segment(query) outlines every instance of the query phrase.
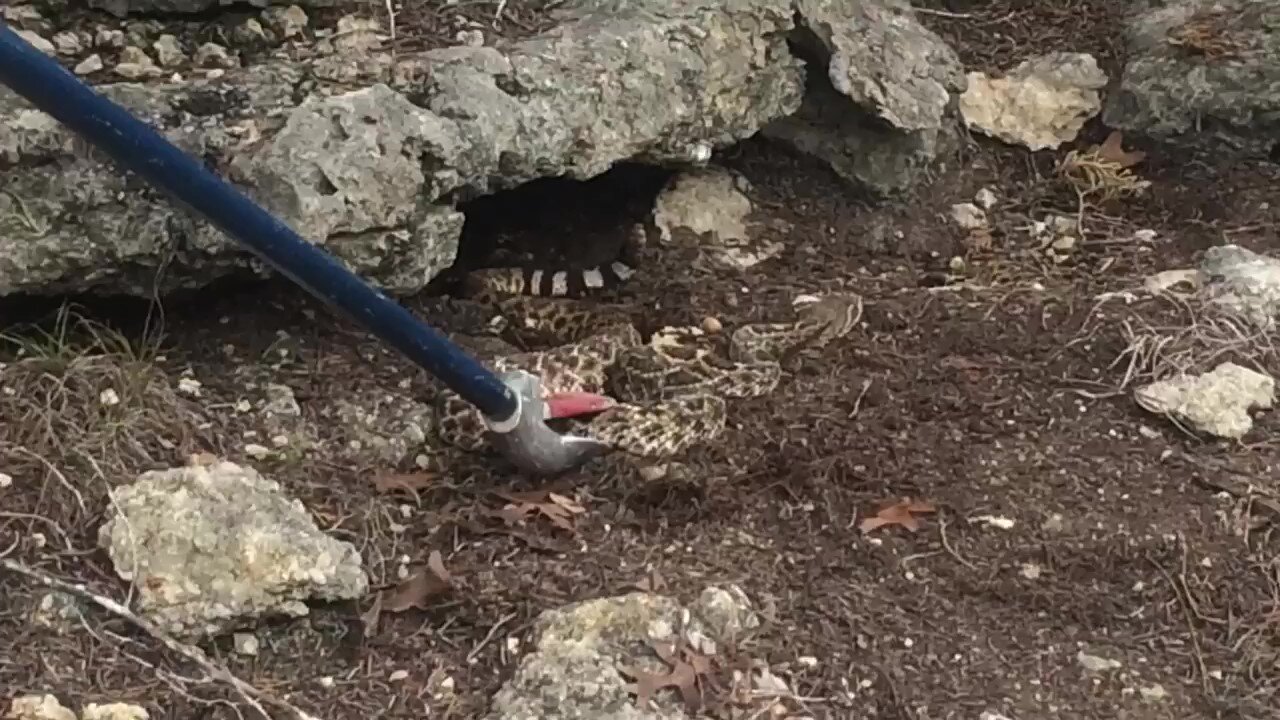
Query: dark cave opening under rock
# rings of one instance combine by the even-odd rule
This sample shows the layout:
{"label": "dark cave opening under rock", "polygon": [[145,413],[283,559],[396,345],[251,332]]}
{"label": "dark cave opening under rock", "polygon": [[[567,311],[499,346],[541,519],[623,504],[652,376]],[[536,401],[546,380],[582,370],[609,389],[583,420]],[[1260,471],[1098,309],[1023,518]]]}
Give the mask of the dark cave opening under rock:
{"label": "dark cave opening under rock", "polygon": [[585,180],[557,177],[542,178],[460,204],[459,208],[466,216],[455,267],[459,272],[483,266],[490,261],[496,251],[536,256],[538,262],[584,267],[607,260],[631,226],[648,216],[658,195],[675,170],[653,165],[624,162],[595,177]]}

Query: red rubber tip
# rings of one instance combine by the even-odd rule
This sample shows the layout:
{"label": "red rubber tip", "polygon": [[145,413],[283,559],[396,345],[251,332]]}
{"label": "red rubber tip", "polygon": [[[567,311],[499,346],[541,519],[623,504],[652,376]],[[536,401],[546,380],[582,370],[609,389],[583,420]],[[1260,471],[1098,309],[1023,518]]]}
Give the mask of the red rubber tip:
{"label": "red rubber tip", "polygon": [[565,393],[552,393],[545,396],[546,410],[546,416],[550,419],[569,418],[598,413],[616,406],[617,402],[612,398],[594,393],[580,392],[567,392]]}

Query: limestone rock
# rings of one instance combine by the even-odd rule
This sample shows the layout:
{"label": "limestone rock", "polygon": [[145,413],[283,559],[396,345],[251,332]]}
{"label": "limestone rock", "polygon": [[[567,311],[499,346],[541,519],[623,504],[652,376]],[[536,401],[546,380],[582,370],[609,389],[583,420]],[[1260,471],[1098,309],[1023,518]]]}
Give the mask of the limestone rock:
{"label": "limestone rock", "polygon": [[1280,315],[1280,260],[1253,252],[1236,244],[1211,247],[1205,253],[1199,269],[1209,300],[1220,309],[1241,317],[1261,328],[1271,329]]}
{"label": "limestone rock", "polygon": [[627,689],[628,681],[618,670],[619,665],[658,671],[662,669],[652,652],[645,652],[646,644],[657,641],[673,642],[682,628],[685,640],[706,654],[715,654],[717,643],[727,647],[737,639],[720,632],[736,633],[754,627],[749,603],[740,589],[709,588],[695,607],[685,608],[667,596],[640,592],[586,601],[542,613],[535,626],[533,648],[494,699],[488,720],[673,720],[687,718],[680,702],[669,690],[655,696],[656,709],[639,709]]}
{"label": "limestone rock", "polygon": [[796,114],[768,125],[764,134],[823,160],[845,179],[884,194],[903,189],[921,175],[953,144],[955,125],[950,119],[954,95],[966,87],[959,56],[940,38],[917,21],[905,0],[874,0],[863,2],[840,0],[800,0],[795,4],[801,24],[796,41],[808,63],[810,75],[803,105]]}
{"label": "limestone rock", "polygon": [[1270,409],[1274,402],[1275,380],[1267,375],[1225,361],[1211,371],[1198,376],[1183,375],[1141,387],[1135,391],[1135,400],[1145,409],[1154,413],[1168,414],[1189,424],[1199,431],[1226,438],[1242,438],[1252,427],[1253,421],[1248,411],[1253,408]]}
{"label": "limestone rock", "polygon": [[1128,27],[1127,61],[1117,91],[1109,95],[1102,119],[1110,126],[1163,141],[1218,152],[1265,156],[1280,144],[1280,7],[1274,0],[1171,0],[1135,16]]}
{"label": "limestone rock", "polygon": [[760,237],[759,228],[748,218],[754,207],[744,191],[750,185],[745,178],[719,167],[710,167],[679,174],[673,177],[656,199],[652,218],[663,243],[672,243],[677,235],[693,243],[705,257],[723,266],[740,269],[748,268],[780,254],[783,248],[779,242]]}
{"label": "limestone rock", "polygon": [[134,484],[112,489],[111,518],[99,530],[99,545],[106,549],[118,574],[136,585],[140,612],[172,633],[192,638],[219,633],[265,615],[305,616],[309,611],[304,601],[351,599],[364,595],[369,585],[358,551],[349,543],[334,540],[321,532],[299,501],[287,499],[276,482],[263,478],[255,470],[227,462],[143,473]]}
{"label": "limestone rock", "polygon": [[[245,68],[229,67],[217,77],[104,85],[97,89],[162,129],[173,142],[223,172],[244,191],[373,282],[392,293],[413,293],[452,262],[463,219],[455,203],[551,175],[588,179],[625,160],[669,164],[705,161],[708,148],[732,145],[799,107],[804,85],[802,63],[786,49],[794,18],[787,2],[750,0],[726,6],[646,0],[615,9],[593,1],[567,4],[562,26],[499,51],[492,47],[450,47],[418,54],[356,53],[301,61],[275,58]],[[0,182],[9,192],[0,196],[0,296],[21,292],[105,292],[141,295],[202,286],[228,274],[267,270],[252,256],[154,190],[78,149],[78,139],[7,91],[0,89]]]}
{"label": "limestone rock", "polygon": [[24,695],[13,698],[5,718],[9,720],[77,720],[76,713],[62,705],[54,695]]}
{"label": "limestone rock", "polygon": [[1100,91],[1107,83],[1107,78],[1091,55],[1079,53],[1058,52],[1024,61],[1003,77],[993,78],[977,72],[968,74],[968,86],[960,100],[961,113],[969,127],[1006,142],[1023,145],[1033,150],[1053,149],[1074,139],[1085,123],[1099,112],[1102,106]]}

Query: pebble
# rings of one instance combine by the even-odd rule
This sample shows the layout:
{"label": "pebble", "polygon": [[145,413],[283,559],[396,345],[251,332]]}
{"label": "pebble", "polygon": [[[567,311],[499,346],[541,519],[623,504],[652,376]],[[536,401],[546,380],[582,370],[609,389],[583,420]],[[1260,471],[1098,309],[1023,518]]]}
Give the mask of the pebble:
{"label": "pebble", "polygon": [[472,47],[479,47],[485,45],[485,38],[483,32],[477,29],[470,29],[468,30],[461,30],[456,33],[455,40],[462,45]]}
{"label": "pebble", "polygon": [[121,30],[104,28],[97,31],[94,40],[94,46],[101,48],[106,48],[111,49],[124,47],[125,43],[125,33]]}
{"label": "pebble", "polygon": [[704,318],[701,324],[704,331],[711,334],[718,333],[723,329],[723,325],[716,317],[709,316]]}
{"label": "pebble", "polygon": [[269,35],[258,20],[250,18],[234,29],[232,35],[233,40],[239,45],[254,47],[269,43],[271,39]]}
{"label": "pebble", "polygon": [[272,7],[263,11],[262,16],[268,27],[274,31],[282,38],[286,39],[301,35],[308,25],[309,20],[305,11],[297,5],[291,5],[286,8]]}
{"label": "pebble", "polygon": [[260,644],[258,638],[251,633],[243,632],[233,634],[233,643],[235,651],[241,655],[254,656],[258,655]]}
{"label": "pebble", "polygon": [[100,71],[105,67],[102,58],[97,54],[92,54],[76,65],[73,69],[74,74],[82,76],[87,75]]}
{"label": "pebble", "polygon": [[196,65],[206,68],[234,68],[237,64],[235,59],[231,57],[226,48],[215,43],[203,43],[195,52],[194,59]]}
{"label": "pebble", "polygon": [[52,37],[52,43],[60,55],[74,56],[79,54],[84,50],[85,42],[79,34],[69,31],[57,32]]}
{"label": "pebble", "polygon": [[972,203],[961,203],[951,206],[951,218],[961,229],[972,230],[988,226],[986,213],[980,208]]}
{"label": "pebble", "polygon": [[974,199],[975,203],[984,210],[989,210],[998,203],[998,198],[994,191],[989,188],[985,187],[978,191]]}
{"label": "pebble", "polygon": [[186,57],[176,37],[171,34],[163,34],[151,45],[156,54],[157,61],[161,66],[170,67],[186,62]]}
{"label": "pebble", "polygon": [[54,55],[56,51],[54,44],[36,33],[26,30],[15,30],[16,34],[36,49],[48,55]]}

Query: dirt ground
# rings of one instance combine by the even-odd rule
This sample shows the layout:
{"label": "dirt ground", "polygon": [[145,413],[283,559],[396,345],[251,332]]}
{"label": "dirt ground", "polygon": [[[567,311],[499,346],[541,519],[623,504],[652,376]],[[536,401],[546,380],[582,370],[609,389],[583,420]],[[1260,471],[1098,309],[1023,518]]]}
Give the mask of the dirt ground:
{"label": "dirt ground", "polygon": [[[818,164],[753,140],[721,158],[750,179],[761,213],[791,223],[783,257],[744,273],[696,271],[679,252],[664,257],[613,298],[645,324],[785,319],[796,294],[844,287],[866,298],[864,325],[845,341],[795,360],[774,396],[732,404],[732,424],[720,442],[690,455],[686,480],[644,483],[617,460],[598,461],[554,485],[584,505],[576,538],[537,522],[519,531],[498,529],[483,513],[502,504],[493,492],[535,487],[485,460],[406,495],[377,490],[374,479],[394,470],[352,449],[332,413],[343,399],[423,391],[422,374],[285,283],[227,287],[165,302],[162,317],[130,302],[96,307],[119,334],[98,333],[99,359],[84,362],[83,336],[68,345],[41,338],[50,364],[20,378],[0,370],[0,456],[17,483],[0,491],[0,545],[14,558],[120,597],[123,591],[95,541],[106,487],[204,450],[252,463],[302,500],[325,529],[360,546],[376,583],[394,583],[395,558],[440,552],[458,587],[427,610],[383,615],[373,633],[361,627],[364,603],[317,609],[310,618],[262,629],[263,653],[247,660],[221,641],[211,652],[240,676],[326,718],[477,717],[519,659],[506,649],[544,609],[619,592],[657,572],[669,594],[688,600],[709,583],[737,583],[767,611],[764,629],[742,652],[770,662],[792,683],[796,716],[843,718],[1108,718],[1269,718],[1280,712],[1280,568],[1273,528],[1280,515],[1276,414],[1264,412],[1241,444],[1197,439],[1139,408],[1127,393],[1148,366],[1129,363],[1133,328],[1174,323],[1183,309],[1154,300],[1100,302],[1101,293],[1135,288],[1152,271],[1192,266],[1205,246],[1231,241],[1264,253],[1280,250],[1280,168],[1273,164],[1220,166],[1152,145],[1139,173],[1153,184],[1146,194],[1085,212],[1086,238],[1062,261],[1048,259],[1026,228],[1049,212],[1077,213],[1076,196],[1053,173],[1062,152],[1032,154],[979,139],[913,196],[880,205],[858,197]],[[199,673],[123,623],[99,613],[61,633],[28,621],[42,590],[23,578],[0,573],[0,696],[52,691],[68,705],[115,699],[144,702],[158,718],[235,718],[231,695],[217,683],[181,683]],[[1104,0],[1049,5],[1005,0],[963,9],[964,17],[924,16],[974,68],[995,69],[1050,49],[1088,50],[1118,68],[1120,23]],[[623,232],[645,207],[662,178],[633,172],[582,185],[548,183],[488,201],[537,236],[582,238]],[[268,382],[289,383],[322,444],[303,457],[246,458],[243,444],[263,439],[259,417],[234,408]],[[991,248],[974,248],[947,213],[986,186],[996,193]],[[908,495],[937,505],[916,533],[889,527],[863,536],[856,525],[883,504]],[[119,413],[108,418],[97,396],[103,386],[122,387]],[[184,372],[203,383],[201,398],[180,396],[172,388]],[[1078,653],[1116,661],[1112,671],[1087,671]],[[1251,359],[1277,373],[1280,363],[1265,347]],[[564,215],[528,220],[532,207],[568,208]],[[502,227],[470,228],[476,248]],[[1090,126],[1080,143],[1098,143],[1107,129]],[[947,273],[957,255],[965,270]]]}

